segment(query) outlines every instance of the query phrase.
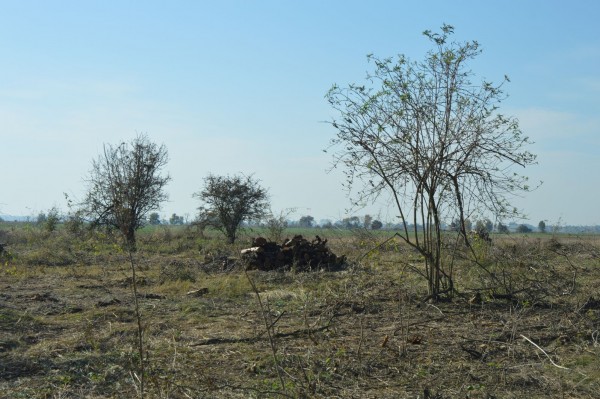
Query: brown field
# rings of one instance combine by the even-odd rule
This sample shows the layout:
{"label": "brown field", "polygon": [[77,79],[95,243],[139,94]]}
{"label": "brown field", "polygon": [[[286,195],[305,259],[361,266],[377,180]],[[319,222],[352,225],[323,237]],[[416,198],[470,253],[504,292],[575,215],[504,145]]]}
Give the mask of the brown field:
{"label": "brown field", "polygon": [[[217,237],[201,238],[186,229],[161,228],[139,233],[139,252],[135,255],[140,308],[144,330],[145,398],[598,398],[600,390],[600,239],[596,236],[512,235],[494,238],[493,246],[477,245],[481,266],[464,259],[462,249],[454,253],[457,294],[450,303],[426,303],[426,282],[417,274],[423,264],[417,253],[394,241],[368,253],[388,233],[339,234],[333,231],[318,231],[336,254],[349,257],[344,270],[304,272],[246,272],[237,255],[250,242],[247,236],[232,248]],[[0,243],[8,242],[7,252],[0,256],[0,398],[107,398],[140,396],[139,359],[136,337],[137,329],[129,258],[111,235],[86,232],[73,237],[64,231],[44,232],[34,226],[0,225]],[[253,287],[260,293],[260,304]]]}

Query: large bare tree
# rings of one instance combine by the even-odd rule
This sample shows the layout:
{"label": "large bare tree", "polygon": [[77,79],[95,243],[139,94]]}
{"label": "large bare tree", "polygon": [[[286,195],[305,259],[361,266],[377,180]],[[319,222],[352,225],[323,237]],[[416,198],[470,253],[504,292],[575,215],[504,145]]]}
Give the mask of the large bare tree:
{"label": "large bare tree", "polygon": [[525,167],[535,162],[535,156],[524,148],[531,142],[522,133],[516,119],[499,113],[499,105],[505,98],[501,86],[485,81],[475,82],[467,64],[482,52],[476,41],[458,43],[449,40],[454,31],[452,26],[443,25],[440,33],[424,32],[433,47],[422,62],[413,62],[403,55],[393,58],[380,59],[371,55],[367,59],[375,64],[374,72],[368,74],[366,84],[352,84],[346,87],[332,86],[326,97],[339,116],[329,123],[338,131],[333,141],[335,163],[346,170],[348,187],[353,189],[357,197],[353,200],[359,204],[387,193],[395,204],[402,227],[398,235],[422,254],[425,260],[425,274],[429,287],[429,296],[435,300],[453,292],[453,275],[451,265],[442,265],[442,224],[458,218],[460,234],[469,242],[464,220],[473,212],[491,213],[500,219],[516,212],[509,200],[516,192],[528,190],[527,178],[516,173],[515,166]]}
{"label": "large bare tree", "polygon": [[146,216],[150,211],[158,209],[161,203],[167,199],[167,195],[164,190],[166,185],[170,180],[169,175],[161,175],[161,170],[166,164],[168,160],[167,148],[163,145],[159,146],[149,140],[145,134],[139,134],[129,143],[124,142],[116,146],[105,144],[103,153],[93,161],[91,170],[87,179],[88,188],[84,203],[84,208],[87,216],[94,224],[115,227],[122,233],[130,249],[135,249],[136,240],[135,235],[136,230],[143,226]]}

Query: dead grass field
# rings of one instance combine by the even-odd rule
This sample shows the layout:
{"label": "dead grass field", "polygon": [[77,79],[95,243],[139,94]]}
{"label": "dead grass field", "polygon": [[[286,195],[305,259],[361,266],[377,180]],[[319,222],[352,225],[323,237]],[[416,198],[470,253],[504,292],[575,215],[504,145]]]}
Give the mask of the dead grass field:
{"label": "dead grass field", "polygon": [[[600,390],[600,249],[598,237],[529,237],[513,235],[495,239],[492,248],[480,246],[482,266],[458,259],[455,264],[458,295],[449,303],[424,303],[426,284],[418,274],[421,263],[418,254],[395,242],[368,253],[381,238],[366,233],[328,237],[327,231],[319,232],[337,255],[348,255],[349,263],[343,270],[302,273],[245,271],[237,255],[246,242],[228,248],[219,238],[199,238],[187,230],[159,229],[139,235],[140,250],[137,256],[139,298],[144,328],[147,398],[598,398]],[[70,236],[64,232],[45,233],[33,228],[3,227],[1,242],[9,242],[0,266],[0,398],[106,398],[139,397],[137,332],[128,259],[113,238],[101,234]],[[252,283],[260,293],[262,308],[257,300]],[[515,295],[505,295],[509,286]]]}

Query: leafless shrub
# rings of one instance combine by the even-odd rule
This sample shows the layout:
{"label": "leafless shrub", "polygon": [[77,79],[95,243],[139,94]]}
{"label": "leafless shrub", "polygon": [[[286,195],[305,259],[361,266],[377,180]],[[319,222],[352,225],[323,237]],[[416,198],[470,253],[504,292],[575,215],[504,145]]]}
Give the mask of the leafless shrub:
{"label": "leafless shrub", "polygon": [[287,227],[288,226],[287,219],[290,215],[296,211],[293,207],[279,212],[279,214],[275,214],[272,212],[267,218],[265,225],[269,233],[268,238],[272,241],[281,242],[283,238],[283,234]]}
{"label": "leafless shrub", "polygon": [[150,141],[146,135],[139,135],[129,143],[122,143],[117,146],[105,145],[103,154],[92,163],[92,168],[87,179],[88,185],[88,190],[83,203],[83,209],[87,218],[95,225],[104,225],[114,227],[122,233],[128,246],[135,249],[136,238],[135,231],[143,226],[147,213],[158,208],[161,202],[167,200],[167,195],[163,189],[170,180],[170,176],[161,176],[160,172],[169,159],[165,145],[158,146]]}
{"label": "leafless shrub", "polygon": [[470,273],[475,275],[474,283],[471,288],[487,293],[491,299],[504,299],[518,301],[525,301],[530,304],[546,304],[562,296],[573,294],[577,287],[576,280],[579,269],[572,261],[574,254],[565,254],[559,255],[547,249],[548,244],[554,247],[554,243],[543,243],[536,239],[524,240],[513,240],[505,239],[487,250],[485,257],[480,257],[475,261],[478,267],[471,269]]}

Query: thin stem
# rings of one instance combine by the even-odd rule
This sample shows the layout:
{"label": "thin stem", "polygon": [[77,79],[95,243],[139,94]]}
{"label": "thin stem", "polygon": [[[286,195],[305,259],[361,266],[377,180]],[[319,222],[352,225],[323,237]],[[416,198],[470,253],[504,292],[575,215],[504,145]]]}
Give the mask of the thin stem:
{"label": "thin stem", "polygon": [[287,392],[281,369],[277,355],[277,350],[272,332],[271,331],[275,323],[270,323],[267,313],[263,304],[258,290],[254,282],[250,277],[246,269],[245,274],[257,298],[262,314],[268,336],[273,358],[277,372],[283,391],[287,396]]}
{"label": "thin stem", "polygon": [[135,311],[137,322],[138,351],[140,360],[140,397],[144,399],[145,366],[144,357],[143,334],[143,329],[140,310],[138,299],[137,285],[136,276],[136,269],[134,260],[133,255],[133,248],[130,246],[128,246],[128,251],[132,273],[132,284],[134,296]]}

